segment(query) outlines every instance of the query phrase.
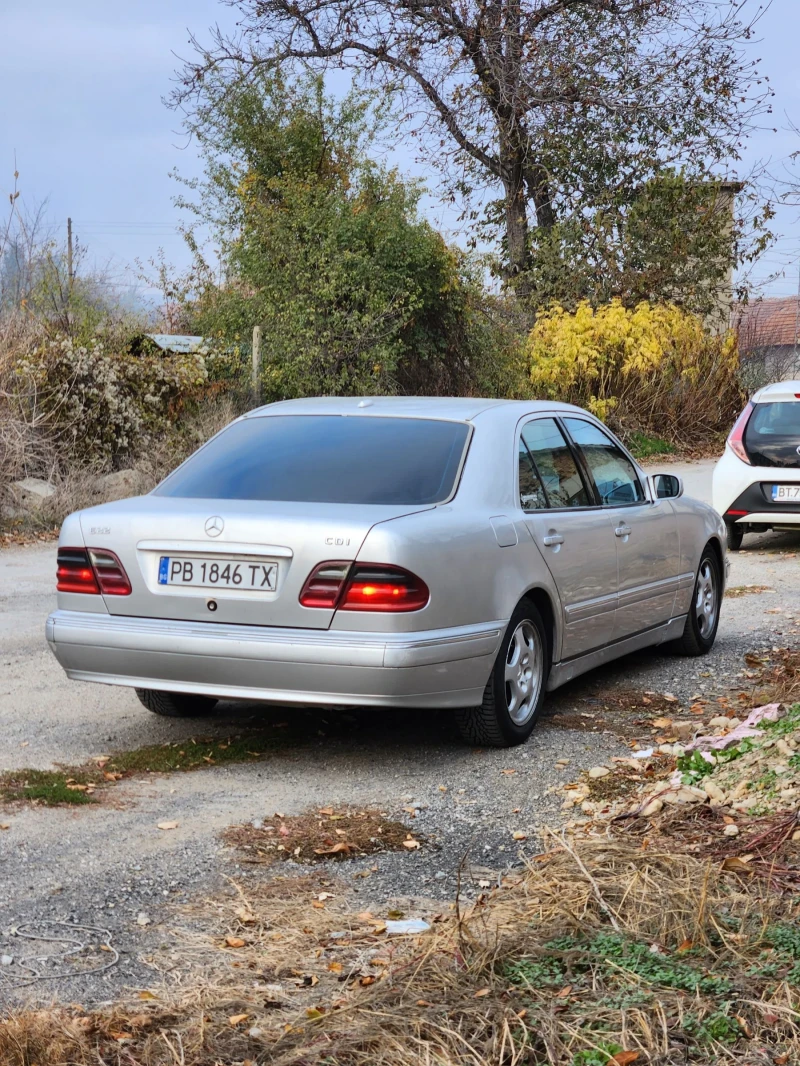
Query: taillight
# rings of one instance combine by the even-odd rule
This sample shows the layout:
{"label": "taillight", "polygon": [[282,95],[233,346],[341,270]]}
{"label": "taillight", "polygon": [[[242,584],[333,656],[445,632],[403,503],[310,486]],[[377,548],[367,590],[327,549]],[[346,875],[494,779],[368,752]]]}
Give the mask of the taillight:
{"label": "taillight", "polygon": [[426,606],[430,597],[428,586],[419,578],[403,568],[388,565],[331,561],[318,565],[307,580],[300,595],[300,602],[304,607],[383,612],[404,612],[420,610]]}
{"label": "taillight", "polygon": [[321,564],[314,569],[304,585],[299,598],[302,606],[313,608],[335,609],[341,594],[344,582],[351,567],[351,562],[328,561]]}
{"label": "taillight", "polygon": [[403,612],[420,610],[426,606],[430,597],[428,586],[420,579],[411,573],[398,567],[363,564],[357,564],[346,585],[340,608],[345,610]]}
{"label": "taillight", "polygon": [[132,590],[129,580],[116,554],[106,549],[59,548],[57,559],[57,591],[87,594],[130,595]]}
{"label": "taillight", "polygon": [[749,402],[738,418],[727,440],[728,445],[737,457],[749,465],[751,464],[744,445],[744,434],[751,415],[753,411],[753,404]]}
{"label": "taillight", "polygon": [[59,548],[57,558],[57,591],[90,594],[99,594],[100,590],[87,551],[82,548]]}
{"label": "taillight", "polygon": [[111,550],[89,548],[88,552],[102,593],[106,595],[129,595],[132,591],[129,579],[118,557]]}

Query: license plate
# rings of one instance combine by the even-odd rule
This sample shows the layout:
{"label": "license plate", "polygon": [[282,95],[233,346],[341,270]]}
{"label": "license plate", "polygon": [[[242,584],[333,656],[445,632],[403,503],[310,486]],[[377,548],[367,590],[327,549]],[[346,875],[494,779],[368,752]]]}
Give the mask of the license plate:
{"label": "license plate", "polygon": [[772,485],[772,497],[773,501],[800,501],[800,484],[792,485]]}
{"label": "license plate", "polygon": [[159,563],[158,584],[163,585],[238,589],[264,591],[276,591],[278,564],[273,562],[257,562],[195,557],[162,556]]}

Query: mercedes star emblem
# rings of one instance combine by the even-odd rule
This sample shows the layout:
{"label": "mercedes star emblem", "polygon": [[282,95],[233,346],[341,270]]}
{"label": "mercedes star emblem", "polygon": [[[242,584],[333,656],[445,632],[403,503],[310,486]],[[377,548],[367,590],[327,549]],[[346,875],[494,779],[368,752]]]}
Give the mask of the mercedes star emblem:
{"label": "mercedes star emblem", "polygon": [[215,537],[220,535],[224,528],[224,520],[219,516],[213,516],[208,518],[205,524],[205,531],[208,536]]}

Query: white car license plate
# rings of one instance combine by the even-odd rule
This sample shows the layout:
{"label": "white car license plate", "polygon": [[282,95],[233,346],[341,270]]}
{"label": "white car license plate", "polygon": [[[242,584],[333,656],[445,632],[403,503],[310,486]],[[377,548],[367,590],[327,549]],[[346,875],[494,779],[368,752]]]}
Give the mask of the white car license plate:
{"label": "white car license plate", "polygon": [[238,561],[234,559],[170,556],[160,556],[158,579],[159,585],[169,585],[271,591],[276,589],[278,565],[273,562]]}
{"label": "white car license plate", "polygon": [[792,485],[772,485],[772,497],[773,501],[800,501],[800,484]]}

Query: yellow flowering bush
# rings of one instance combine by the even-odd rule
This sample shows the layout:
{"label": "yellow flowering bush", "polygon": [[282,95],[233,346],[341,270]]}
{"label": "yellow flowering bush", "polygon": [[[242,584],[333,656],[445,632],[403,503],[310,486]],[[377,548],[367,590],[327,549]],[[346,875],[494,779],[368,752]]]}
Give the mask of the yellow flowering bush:
{"label": "yellow flowering bush", "polygon": [[734,335],[714,336],[706,331],[701,319],[673,305],[653,305],[644,301],[631,310],[615,300],[596,308],[583,301],[573,313],[556,304],[540,314],[526,341],[526,357],[533,396],[572,403],[587,408],[624,435],[640,432],[662,436],[672,442],[692,443],[729,427],[743,402],[738,379],[739,356]]}

